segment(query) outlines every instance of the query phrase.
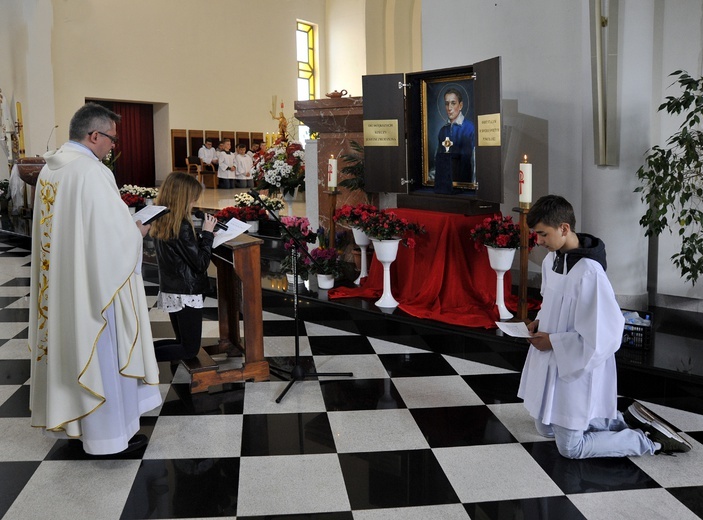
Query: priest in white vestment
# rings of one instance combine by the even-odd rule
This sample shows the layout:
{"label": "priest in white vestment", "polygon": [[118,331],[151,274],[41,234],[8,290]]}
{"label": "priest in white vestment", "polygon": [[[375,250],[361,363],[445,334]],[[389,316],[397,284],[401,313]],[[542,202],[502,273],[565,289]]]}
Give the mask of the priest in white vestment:
{"label": "priest in white vestment", "polygon": [[101,161],[117,143],[116,124],[121,117],[104,107],[90,103],[78,110],[71,120],[68,141],[59,150],[45,154],[47,163],[38,177],[33,219],[29,338],[32,365],[30,394],[31,424],[53,437],[80,439],[86,453],[97,455],[117,453],[131,448],[130,441],[138,431],[140,415],[159,406],[161,402],[158,373],[141,270],[143,236],[148,232],[148,226],[134,223],[127,207],[121,199],[113,174]]}

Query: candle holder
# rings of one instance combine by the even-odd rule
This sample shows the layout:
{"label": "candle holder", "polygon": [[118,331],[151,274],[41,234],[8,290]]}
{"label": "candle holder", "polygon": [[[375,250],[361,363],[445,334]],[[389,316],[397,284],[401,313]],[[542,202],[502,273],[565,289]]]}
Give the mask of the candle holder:
{"label": "candle holder", "polygon": [[341,193],[336,187],[331,188],[322,192],[326,194],[331,198],[330,202],[329,231],[329,245],[330,249],[335,249],[335,233],[336,235],[334,216],[336,209],[336,203],[337,195]]}
{"label": "candle holder", "polygon": [[518,305],[516,321],[528,322],[527,313],[528,306],[527,301],[527,277],[528,269],[529,239],[530,233],[526,218],[531,206],[530,202],[520,202],[518,208],[513,209],[519,213],[520,241],[520,258],[519,267],[520,277],[518,291]]}

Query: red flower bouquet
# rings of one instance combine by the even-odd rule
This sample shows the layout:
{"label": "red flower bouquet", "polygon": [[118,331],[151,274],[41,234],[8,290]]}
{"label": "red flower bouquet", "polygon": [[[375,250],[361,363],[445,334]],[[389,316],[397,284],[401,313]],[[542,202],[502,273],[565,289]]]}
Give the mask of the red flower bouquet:
{"label": "red flower bouquet", "polygon": [[367,220],[370,216],[379,212],[378,208],[372,205],[366,204],[358,204],[354,206],[350,205],[344,205],[337,209],[333,217],[334,221],[351,227],[361,227],[363,222]]}
{"label": "red flower bouquet", "polygon": [[123,201],[128,207],[132,207],[143,206],[145,203],[143,197],[129,193],[121,193],[121,197]]}
{"label": "red flower bouquet", "polygon": [[215,213],[214,216],[219,220],[226,222],[233,218],[246,222],[247,221],[261,220],[262,219],[267,218],[265,210],[260,206],[252,206],[236,207],[230,206],[222,209]]}
{"label": "red flower bouquet", "polygon": [[412,249],[415,245],[415,241],[411,235],[425,232],[424,227],[400,217],[393,211],[383,210],[376,213],[369,215],[366,219],[361,221],[359,226],[370,239],[381,240],[401,239],[402,243]]}
{"label": "red flower bouquet", "polygon": [[[474,241],[475,249],[480,250],[485,246],[496,248],[520,248],[520,229],[519,225],[514,223],[511,216],[503,216],[496,214],[491,217],[486,217],[481,224],[476,225],[470,232],[470,238]],[[533,231],[528,238],[528,246],[530,251],[535,245],[537,236]]]}

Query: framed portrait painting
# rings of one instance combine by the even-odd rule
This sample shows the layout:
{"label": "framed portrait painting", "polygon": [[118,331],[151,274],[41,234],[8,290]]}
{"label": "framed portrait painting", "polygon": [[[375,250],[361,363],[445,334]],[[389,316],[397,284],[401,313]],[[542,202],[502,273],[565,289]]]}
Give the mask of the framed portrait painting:
{"label": "framed portrait painting", "polygon": [[476,190],[478,186],[476,174],[476,114],[474,100],[474,74],[468,73],[464,75],[440,76],[421,80],[422,169],[422,185],[428,187],[433,187],[433,192],[441,194],[452,194],[462,190]]}

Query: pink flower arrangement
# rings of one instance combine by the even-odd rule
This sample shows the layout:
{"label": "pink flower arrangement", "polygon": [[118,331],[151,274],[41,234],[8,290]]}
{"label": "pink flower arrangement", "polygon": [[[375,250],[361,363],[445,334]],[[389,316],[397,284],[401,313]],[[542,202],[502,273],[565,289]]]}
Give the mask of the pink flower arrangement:
{"label": "pink flower arrangement", "polygon": [[312,250],[310,253],[315,262],[316,263],[310,262],[310,271],[315,274],[325,274],[339,276],[341,271],[340,260],[337,250],[323,247],[319,247]]}
{"label": "pink flower arrangement", "polygon": [[[491,217],[486,217],[481,224],[476,225],[470,232],[470,237],[474,242],[476,250],[482,250],[484,246],[496,248],[520,248],[520,229],[519,225],[513,222],[512,216],[503,216],[496,214]],[[528,238],[528,246],[530,251],[535,245],[537,236],[533,231]]]}
{"label": "pink flower arrangement", "polygon": [[334,221],[351,227],[360,227],[362,222],[368,219],[370,216],[379,212],[378,208],[372,205],[366,204],[358,204],[354,206],[346,204],[336,210],[333,217]]}
{"label": "pink flower arrangement", "polygon": [[[310,227],[310,223],[307,217],[285,216],[287,217],[281,217],[281,221],[291,235],[295,237],[303,248],[307,249],[307,244],[315,242],[317,235]],[[297,273],[303,279],[307,279],[309,259],[305,252],[298,251],[297,257],[296,268]],[[292,272],[293,263],[290,254],[287,254],[281,262],[281,267],[284,272]],[[284,244],[284,248],[288,253],[295,243],[287,234],[282,234],[282,238],[287,241]]]}

